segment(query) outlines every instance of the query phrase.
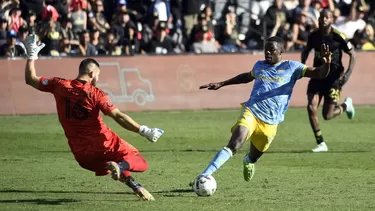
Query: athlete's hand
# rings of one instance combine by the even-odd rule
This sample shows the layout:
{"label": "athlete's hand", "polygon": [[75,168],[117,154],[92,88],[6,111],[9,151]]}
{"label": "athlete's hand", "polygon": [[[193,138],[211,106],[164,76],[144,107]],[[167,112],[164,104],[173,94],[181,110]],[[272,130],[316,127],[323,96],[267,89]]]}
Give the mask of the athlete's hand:
{"label": "athlete's hand", "polygon": [[322,58],[326,64],[327,63],[330,64],[331,62],[331,57],[332,53],[331,53],[328,45],[326,44],[322,44],[321,48],[321,52]]}
{"label": "athlete's hand", "polygon": [[139,130],[139,134],[146,138],[151,142],[157,142],[159,138],[163,135],[164,131],[160,129],[156,128],[150,128],[144,125],[142,125]]}
{"label": "athlete's hand", "polygon": [[23,41],[27,52],[27,57],[28,59],[37,60],[38,58],[38,54],[40,51],[40,50],[44,48],[45,44],[43,43],[37,44],[37,37],[35,34],[31,34]]}
{"label": "athlete's hand", "polygon": [[217,90],[223,86],[223,83],[221,82],[217,82],[219,83],[211,83],[204,85],[200,86],[199,89],[203,89],[207,88],[209,90]]}

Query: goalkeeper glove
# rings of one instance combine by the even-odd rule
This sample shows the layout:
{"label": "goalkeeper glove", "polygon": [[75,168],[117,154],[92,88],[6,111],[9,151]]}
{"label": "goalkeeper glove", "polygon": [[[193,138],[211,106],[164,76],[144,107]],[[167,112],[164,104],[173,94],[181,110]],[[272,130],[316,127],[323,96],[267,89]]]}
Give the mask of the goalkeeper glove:
{"label": "goalkeeper glove", "polygon": [[157,141],[164,132],[163,130],[156,128],[150,128],[144,125],[142,125],[141,127],[140,125],[139,133],[140,135],[146,138],[151,142],[157,142]]}
{"label": "goalkeeper glove", "polygon": [[37,37],[35,34],[31,34],[24,40],[24,44],[27,52],[27,59],[37,60],[38,58],[38,54],[42,48],[43,49],[45,46],[45,44],[43,43],[37,44]]}

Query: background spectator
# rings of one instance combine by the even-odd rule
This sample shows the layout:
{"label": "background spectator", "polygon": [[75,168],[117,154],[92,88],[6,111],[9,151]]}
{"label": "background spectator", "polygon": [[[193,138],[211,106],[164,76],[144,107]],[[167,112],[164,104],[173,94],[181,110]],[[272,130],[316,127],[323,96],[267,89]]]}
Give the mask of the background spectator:
{"label": "background spectator", "polygon": [[90,33],[87,31],[83,31],[80,33],[79,40],[79,54],[77,55],[90,57],[92,56],[96,56],[98,53],[95,47],[90,41],[91,41],[90,37]]}
{"label": "background spectator", "polygon": [[233,7],[230,7],[227,12],[225,18],[226,16],[226,21],[224,25],[222,25],[222,27],[219,33],[219,42],[221,46],[221,52],[238,52],[240,48],[245,48],[245,45],[240,41],[238,36],[239,34],[237,26],[237,17]]}
{"label": "background spectator", "polygon": [[72,4],[71,6],[72,10],[69,14],[70,19],[71,17],[72,23],[72,29],[74,33],[78,34],[86,30],[87,28],[87,14],[85,10],[84,10],[87,6],[85,0],[73,0]]}
{"label": "background spectator", "polygon": [[167,23],[165,22],[159,22],[159,24],[153,37],[150,43],[149,51],[150,53],[159,54],[164,54],[173,53],[173,43],[171,39],[167,34]]}
{"label": "background spectator", "polygon": [[133,55],[135,48],[139,49],[139,43],[137,35],[138,34],[136,25],[135,24],[130,18],[129,13],[125,10],[119,13],[117,17],[118,18],[112,29],[114,34],[118,39],[119,40],[118,45],[122,46],[123,48],[123,53],[127,55]]}
{"label": "background spectator", "polygon": [[17,57],[26,55],[24,50],[21,46],[17,45],[16,46],[17,36],[17,32],[14,30],[10,30],[7,34],[7,39],[6,43],[1,46],[0,49],[0,55],[7,57]]}
{"label": "background spectator", "polygon": [[341,10],[336,10],[337,15],[337,18],[334,25],[337,29],[345,34],[348,39],[351,39],[354,35],[354,33],[358,30],[362,30],[366,27],[366,23],[364,20],[365,12],[363,7],[359,7],[356,0],[351,5],[349,16],[342,16]]}
{"label": "background spectator", "polygon": [[105,18],[104,13],[103,15],[104,10],[104,6],[102,1],[101,0],[97,0],[94,4],[92,8],[93,8],[93,12],[92,10],[89,14],[90,29],[93,30],[98,30],[101,34],[105,34],[110,28],[110,26]]}
{"label": "background spectator", "polygon": [[211,26],[210,28],[209,22],[210,21],[206,19],[206,14],[202,13],[199,19],[200,19],[199,24],[195,25],[193,29],[193,33],[191,34],[193,45],[193,49],[195,53],[217,53],[219,48],[219,44],[215,41],[213,30]]}
{"label": "background spectator", "polygon": [[117,41],[115,37],[114,33],[110,32],[108,32],[106,36],[105,47],[106,51],[106,55],[114,56],[118,56],[122,54],[122,50],[120,46],[117,45]]}
{"label": "background spectator", "polygon": [[7,24],[8,24],[6,19],[4,18],[0,18],[0,46],[1,46],[7,42],[7,33],[8,29]]}
{"label": "background spectator", "polygon": [[[307,13],[302,11],[298,14],[296,22],[293,25],[292,31],[293,37],[292,42],[288,42],[287,50],[289,50],[294,47],[294,50],[303,50],[303,48],[307,46],[308,37],[311,31],[318,28],[318,22],[315,18],[311,13]],[[309,25],[308,20],[309,19],[314,22],[310,23]]]}
{"label": "background spectator", "polygon": [[20,8],[17,6],[13,8],[9,11],[8,24],[8,30],[13,30],[17,32],[18,32],[19,28],[26,25],[27,24],[21,16],[22,13]]}
{"label": "background spectator", "polygon": [[267,36],[270,36],[271,32],[273,31],[275,26],[278,25],[279,27],[284,25],[289,19],[288,15],[289,17],[288,11],[285,5],[284,4],[284,0],[275,0],[273,4],[273,5],[270,6],[266,12],[266,13],[263,18],[263,24],[265,24],[266,28],[266,32]]}

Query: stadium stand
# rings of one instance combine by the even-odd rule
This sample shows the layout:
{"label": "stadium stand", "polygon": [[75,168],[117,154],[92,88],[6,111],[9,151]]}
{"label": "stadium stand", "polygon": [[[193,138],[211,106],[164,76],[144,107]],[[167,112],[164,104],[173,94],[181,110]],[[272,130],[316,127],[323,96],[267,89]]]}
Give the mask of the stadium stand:
{"label": "stadium stand", "polygon": [[41,54],[45,56],[59,57],[70,56],[121,56],[163,54],[204,53],[223,53],[246,52],[262,49],[265,38],[274,35],[282,36],[286,41],[286,50],[291,51],[299,51],[305,47],[308,35],[311,31],[318,27],[319,11],[323,8],[328,8],[334,12],[334,26],[346,36],[358,50],[374,50],[375,1],[355,0],[87,0],[0,0],[0,57],[14,57],[23,56],[24,52],[22,41],[29,33],[36,33],[46,45]]}

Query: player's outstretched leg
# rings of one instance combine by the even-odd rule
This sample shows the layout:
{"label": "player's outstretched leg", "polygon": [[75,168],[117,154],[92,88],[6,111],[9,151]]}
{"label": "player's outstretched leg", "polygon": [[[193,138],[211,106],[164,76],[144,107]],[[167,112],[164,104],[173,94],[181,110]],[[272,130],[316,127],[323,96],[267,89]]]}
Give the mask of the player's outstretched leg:
{"label": "player's outstretched leg", "polygon": [[125,171],[122,176],[121,175],[120,181],[124,183],[133,190],[136,195],[141,199],[147,201],[153,201],[155,200],[151,193],[150,193],[140,184],[135,181],[135,179],[131,176],[130,172],[126,171]]}
{"label": "player's outstretched leg", "polygon": [[138,183],[136,183],[134,179],[131,175],[130,171],[135,172],[143,172],[147,170],[148,166],[147,162],[146,161],[140,154],[137,154],[132,156],[128,156],[125,158],[127,159],[120,162],[112,162],[114,161],[107,162],[107,168],[111,171],[112,177],[114,180],[118,180],[126,185],[131,188],[140,199],[150,201],[155,200],[153,196],[143,187]]}
{"label": "player's outstretched leg", "polygon": [[[200,177],[204,175],[211,175],[215,172],[226,162],[242,147],[248,136],[249,131],[247,127],[240,125],[235,129],[227,146],[223,148],[218,152],[210,163],[207,167],[198,177]],[[188,185],[192,186],[192,182]]]}
{"label": "player's outstretched leg", "polygon": [[115,180],[119,180],[121,178],[122,174],[124,171],[137,172],[143,172],[147,170],[148,166],[147,162],[142,156],[138,155],[139,156],[132,156],[127,157],[127,159],[120,162],[112,162],[114,161],[107,162],[107,169],[111,171],[112,178]]}

